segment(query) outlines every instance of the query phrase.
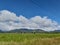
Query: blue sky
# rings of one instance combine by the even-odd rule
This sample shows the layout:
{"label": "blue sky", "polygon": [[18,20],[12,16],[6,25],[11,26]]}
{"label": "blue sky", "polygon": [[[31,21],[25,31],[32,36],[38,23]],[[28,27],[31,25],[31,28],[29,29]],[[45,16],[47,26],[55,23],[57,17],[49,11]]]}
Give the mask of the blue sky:
{"label": "blue sky", "polygon": [[[25,28],[32,29],[30,28],[35,29],[41,29],[47,31],[60,30],[60,0],[0,0],[0,30],[8,30],[6,31],[16,29]],[[12,12],[13,12],[13,13],[12,14]],[[48,17],[48,18],[47,19],[47,17]]]}
{"label": "blue sky", "polygon": [[42,16],[48,16],[48,18],[50,18],[54,20],[55,20],[60,23],[60,0],[0,0],[0,10],[8,10],[17,14],[17,16],[22,15],[28,18],[30,18],[37,15],[40,16],[44,17]]}

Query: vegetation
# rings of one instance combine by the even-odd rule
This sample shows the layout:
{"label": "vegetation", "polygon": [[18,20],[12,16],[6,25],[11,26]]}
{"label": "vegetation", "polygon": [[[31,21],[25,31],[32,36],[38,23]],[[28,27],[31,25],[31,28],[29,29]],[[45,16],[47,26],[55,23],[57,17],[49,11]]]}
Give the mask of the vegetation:
{"label": "vegetation", "polygon": [[57,33],[34,33],[36,34],[30,33],[0,33],[0,45],[60,45],[60,33],[55,34]]}

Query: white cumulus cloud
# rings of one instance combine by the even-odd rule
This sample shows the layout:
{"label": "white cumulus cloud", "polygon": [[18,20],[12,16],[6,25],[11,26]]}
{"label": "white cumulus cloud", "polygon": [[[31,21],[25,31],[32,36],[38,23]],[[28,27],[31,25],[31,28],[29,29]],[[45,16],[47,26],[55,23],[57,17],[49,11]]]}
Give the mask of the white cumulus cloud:
{"label": "white cumulus cloud", "polygon": [[0,12],[0,30],[7,31],[15,29],[25,28],[32,29],[42,29],[46,31],[47,31],[60,30],[60,25],[55,21],[51,19],[50,19],[46,16],[42,17],[40,16],[36,16],[29,19],[21,15],[19,17],[14,13],[7,10],[3,10],[1,11]]}

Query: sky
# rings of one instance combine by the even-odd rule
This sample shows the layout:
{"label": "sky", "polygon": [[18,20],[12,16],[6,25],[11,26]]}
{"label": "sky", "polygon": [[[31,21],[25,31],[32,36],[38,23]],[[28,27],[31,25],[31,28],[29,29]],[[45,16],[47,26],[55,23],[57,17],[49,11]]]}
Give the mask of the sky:
{"label": "sky", "polygon": [[54,20],[58,21],[60,24],[60,19],[59,21],[60,17],[60,0],[0,0],[0,10],[8,10],[13,12],[17,14],[18,15],[22,15],[28,18],[32,17],[36,15],[39,15],[43,17],[44,16],[48,16],[48,17],[53,19]]}
{"label": "sky", "polygon": [[[4,19],[7,18],[8,19],[7,17],[4,16],[8,16],[9,13],[9,17],[10,15],[13,15],[13,18],[14,16],[19,18],[20,17],[21,18],[22,17],[22,20],[25,20],[26,19],[26,21],[29,20],[29,22],[32,22],[31,20],[33,20],[34,23],[34,25],[35,23],[39,23],[39,24],[37,25],[37,28],[39,24],[42,24],[38,22],[39,21],[42,22],[39,20],[40,18],[43,19],[44,21],[46,21],[47,24],[47,20],[48,22],[50,21],[52,24],[53,25],[53,28],[55,26],[55,23],[58,23],[58,24],[56,24],[56,25],[58,25],[57,27],[59,28],[60,27],[59,24],[60,24],[60,0],[0,0],[0,12],[1,14],[0,14],[0,19]],[[5,20],[4,21],[0,21],[0,23],[3,22],[6,27],[5,23],[7,23],[7,21]],[[50,30],[53,29],[51,28],[50,23],[46,25],[49,25],[50,27],[49,28],[50,28]],[[0,26],[0,29],[2,29],[2,24],[0,24],[1,26]],[[44,26],[41,27],[44,27],[45,30],[45,27],[44,26],[47,26],[44,24]],[[21,21],[21,20],[17,21],[18,22]],[[34,26],[31,26],[35,28]],[[1,16],[2,14],[3,16]],[[1,18],[1,17],[3,17],[3,18]],[[27,27],[29,27],[28,25]],[[27,23],[30,24],[30,23]],[[25,18],[23,19],[23,18]],[[45,19],[47,19],[45,20]],[[8,20],[8,21],[10,21]],[[6,21],[4,22],[4,21]],[[26,23],[25,23],[27,25]],[[5,13],[6,13],[6,14]],[[12,14],[13,13],[13,14]],[[12,17],[12,16],[11,17]],[[15,18],[14,19],[15,19]],[[32,19],[31,19],[32,18]],[[16,20],[15,21],[16,21]],[[24,21],[23,21],[24,22]],[[37,22],[36,22],[37,21]],[[43,21],[42,21],[43,22]],[[32,23],[31,23],[32,24]],[[54,23],[54,24],[53,24]],[[25,26],[26,27],[26,26]],[[39,27],[40,28],[40,27]],[[57,29],[57,28],[56,29]],[[4,30],[4,29],[3,30]]]}

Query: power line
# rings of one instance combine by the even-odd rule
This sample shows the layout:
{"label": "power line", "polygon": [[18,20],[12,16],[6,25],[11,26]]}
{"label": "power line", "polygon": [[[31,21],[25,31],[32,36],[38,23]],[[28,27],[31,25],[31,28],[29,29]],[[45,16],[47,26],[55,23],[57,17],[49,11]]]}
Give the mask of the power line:
{"label": "power line", "polygon": [[36,5],[40,8],[40,5],[36,3],[36,1],[35,0],[31,0],[32,3]]}

